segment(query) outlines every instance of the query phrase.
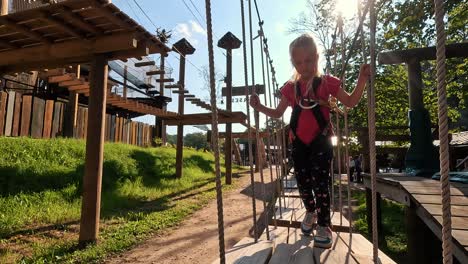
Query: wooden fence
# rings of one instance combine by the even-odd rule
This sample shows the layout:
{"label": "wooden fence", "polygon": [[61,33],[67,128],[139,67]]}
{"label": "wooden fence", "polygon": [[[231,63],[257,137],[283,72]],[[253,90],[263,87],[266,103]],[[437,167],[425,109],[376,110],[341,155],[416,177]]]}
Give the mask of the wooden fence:
{"label": "wooden fence", "polygon": [[[22,94],[11,91],[9,92],[0,92],[0,136],[9,136],[13,137],[22,136],[29,136],[33,138],[53,138],[63,136],[64,120],[64,115],[67,106],[66,102],[51,100],[46,100],[27,94]],[[148,146],[152,144],[153,134],[153,126],[146,124],[132,121],[124,117],[120,117],[115,115],[106,114],[105,125],[105,141],[118,142],[141,146]],[[77,111],[76,122],[73,132],[73,138],[85,139],[87,134],[88,111],[88,107],[79,106]]]}

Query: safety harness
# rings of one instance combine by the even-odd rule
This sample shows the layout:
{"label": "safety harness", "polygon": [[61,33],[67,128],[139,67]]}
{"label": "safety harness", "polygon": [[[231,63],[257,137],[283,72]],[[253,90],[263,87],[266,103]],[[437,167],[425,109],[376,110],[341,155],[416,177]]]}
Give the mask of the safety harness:
{"label": "safety harness", "polygon": [[[298,124],[299,116],[302,111],[312,111],[315,118],[318,124],[319,128],[319,135],[327,136],[329,132],[329,122],[325,118],[320,108],[320,102],[318,98],[315,100],[309,96],[305,97],[302,95],[299,82],[295,82],[296,98],[296,103],[291,116],[290,123],[290,128],[292,133],[295,139],[297,137],[296,132]],[[317,90],[320,85],[323,79],[319,77],[314,77],[312,84],[312,88],[315,95],[317,95]]]}

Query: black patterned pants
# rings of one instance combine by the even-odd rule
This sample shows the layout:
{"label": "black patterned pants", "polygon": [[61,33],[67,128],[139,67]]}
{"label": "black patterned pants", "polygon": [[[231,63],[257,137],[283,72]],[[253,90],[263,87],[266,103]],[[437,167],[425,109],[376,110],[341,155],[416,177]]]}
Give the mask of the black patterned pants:
{"label": "black patterned pants", "polygon": [[318,224],[322,226],[330,226],[330,204],[329,181],[329,174],[330,164],[333,154],[333,150],[330,137],[320,135],[312,142],[308,146],[297,138],[293,140],[292,156],[294,164],[294,171],[300,195],[305,207],[308,212],[312,212],[317,211],[318,219]]}

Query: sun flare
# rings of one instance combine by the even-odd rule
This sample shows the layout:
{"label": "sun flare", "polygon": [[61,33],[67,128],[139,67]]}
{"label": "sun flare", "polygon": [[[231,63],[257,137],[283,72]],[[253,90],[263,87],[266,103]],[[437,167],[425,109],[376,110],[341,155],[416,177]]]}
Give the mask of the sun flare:
{"label": "sun flare", "polygon": [[344,18],[350,18],[357,14],[358,1],[361,2],[363,1],[361,0],[336,0],[336,9],[337,15],[341,14]]}

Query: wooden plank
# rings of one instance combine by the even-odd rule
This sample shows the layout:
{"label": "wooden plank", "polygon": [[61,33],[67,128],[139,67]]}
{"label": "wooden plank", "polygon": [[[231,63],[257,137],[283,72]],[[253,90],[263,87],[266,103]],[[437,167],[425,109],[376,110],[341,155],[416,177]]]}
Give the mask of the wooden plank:
{"label": "wooden plank", "polygon": [[8,93],[8,97],[6,113],[5,126],[5,133],[4,131],[5,136],[11,136],[12,128],[13,124],[14,108],[14,107],[16,92],[12,91],[9,91]]}
{"label": "wooden plank", "polygon": [[[468,216],[468,206],[462,206],[452,205],[451,208],[451,215],[461,217]],[[435,216],[437,215],[441,216],[442,214],[442,206],[437,204],[421,204],[431,215]]]}
{"label": "wooden plank", "polygon": [[20,123],[21,119],[21,110],[22,96],[21,94],[17,94],[15,98],[14,114],[13,119],[12,136],[15,137],[19,136]]}
{"label": "wooden plank", "polygon": [[53,114],[54,102],[53,100],[47,100],[46,102],[45,109],[44,124],[43,133],[42,137],[48,139],[51,137],[52,123]]}
{"label": "wooden plank", "polygon": [[115,120],[116,116],[115,115],[111,115],[110,130],[110,140],[111,142],[115,142],[115,126],[116,122]]}
{"label": "wooden plank", "polygon": [[[426,194],[439,195],[441,194],[441,190],[440,188],[432,187],[420,187],[407,186],[403,187],[412,195],[417,194]],[[450,188],[451,196],[468,196],[468,187],[464,188],[456,187],[457,188],[454,187]]]}
{"label": "wooden plank", "polygon": [[105,139],[106,141],[110,141],[110,114],[106,114],[105,121]]}
{"label": "wooden plank", "polygon": [[87,108],[85,108],[85,113],[84,128],[84,137],[86,140],[87,136],[88,127],[89,117],[89,109]]}
{"label": "wooden plank", "polygon": [[[442,200],[441,195],[431,194],[424,195],[420,194],[414,194],[413,197],[421,204],[442,204]],[[468,197],[464,196],[451,196],[451,205],[459,205],[468,206]]]}
{"label": "wooden plank", "polygon": [[467,247],[468,245],[468,230],[452,230],[453,237],[457,239],[457,240],[463,247]]}
{"label": "wooden plank", "polygon": [[51,132],[51,138],[55,138],[55,137],[59,136],[60,126],[59,128],[60,120],[59,122],[60,117],[61,105],[63,103],[58,102],[55,102],[54,105],[53,118]]}
{"label": "wooden plank", "polygon": [[0,136],[2,136],[4,135],[6,114],[6,110],[8,94],[5,92],[0,92]]}
{"label": "wooden plank", "polygon": [[[455,216],[453,216],[451,217],[452,225],[452,229],[467,230],[468,230],[468,216],[459,217]],[[442,227],[442,217],[441,215],[437,215],[433,217],[439,222],[439,223]]]}
{"label": "wooden plank", "polygon": [[21,120],[20,136],[29,136],[31,117],[32,97],[31,95],[23,95],[22,109]]}
{"label": "wooden plank", "polygon": [[[434,221],[434,216],[430,215],[430,214],[423,206],[419,206],[415,208],[417,216],[418,216],[429,228],[439,239],[440,241],[442,238],[441,225],[438,221]],[[453,249],[453,255],[458,259],[460,263],[468,263],[468,256],[466,253],[466,251],[463,246],[458,245],[457,243],[453,243],[454,247],[452,247]],[[454,241],[456,241],[461,238],[459,238],[460,233],[455,234],[452,229],[452,236]]]}
{"label": "wooden plank", "polygon": [[45,102],[43,99],[36,97],[33,100],[32,123],[31,121],[31,137],[36,138],[41,138],[43,133],[44,114]]}
{"label": "wooden plank", "polygon": [[[258,241],[256,244],[252,238],[248,237],[249,238],[244,238],[240,241],[232,248],[226,251],[226,263],[230,263],[255,264],[267,263],[270,258],[272,254],[273,247],[273,243],[270,241]],[[212,264],[216,264],[221,261],[218,259],[214,261],[213,260]]]}
{"label": "wooden plank", "polygon": [[[290,229],[288,233],[288,228],[280,227],[269,232],[274,235],[272,238],[277,246],[273,255],[269,263],[277,264],[288,263],[369,263],[372,255],[372,246],[371,242],[367,241],[362,235],[353,233],[351,238],[350,233],[342,232],[333,232],[333,243],[330,249],[325,249],[314,247],[313,236],[303,236],[298,229]],[[379,257],[382,263],[391,264],[396,263],[379,250]]]}

